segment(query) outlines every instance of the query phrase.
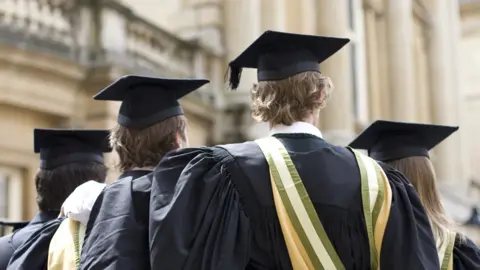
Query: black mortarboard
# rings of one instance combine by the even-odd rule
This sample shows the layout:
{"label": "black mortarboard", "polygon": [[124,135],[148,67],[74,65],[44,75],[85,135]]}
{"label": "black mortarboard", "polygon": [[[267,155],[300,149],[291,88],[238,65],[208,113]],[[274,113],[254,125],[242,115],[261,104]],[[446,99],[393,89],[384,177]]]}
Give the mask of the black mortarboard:
{"label": "black mortarboard", "polygon": [[94,96],[94,100],[99,100],[122,101],[117,121],[121,125],[130,128],[143,129],[171,117],[184,114],[178,100],[184,96],[206,84],[210,80],[202,79],[168,79],[128,75],[119,79]]}
{"label": "black mortarboard", "polygon": [[302,72],[311,71],[316,71],[320,72],[319,64],[334,54],[349,42],[350,40],[346,38],[338,38],[322,36],[296,34],[283,32],[271,31],[266,31],[235,59],[229,63],[230,73],[230,86],[233,90],[237,88],[240,82],[242,68],[257,68],[257,73],[258,81],[267,81],[284,79]]}
{"label": "black mortarboard", "polygon": [[353,148],[368,150],[369,156],[376,160],[383,161],[393,160],[415,156],[422,156],[429,157],[428,151],[444,140],[454,132],[458,130],[458,126],[447,126],[415,123],[395,122],[382,120],[378,120],[372,124],[359,135],[349,146]]}
{"label": "black mortarboard", "polygon": [[34,129],[34,153],[40,153],[40,169],[52,169],[59,166],[74,162],[96,162],[102,164],[104,163],[103,157],[103,153],[111,151],[108,141],[109,131],[105,130],[82,130],[60,129]]}

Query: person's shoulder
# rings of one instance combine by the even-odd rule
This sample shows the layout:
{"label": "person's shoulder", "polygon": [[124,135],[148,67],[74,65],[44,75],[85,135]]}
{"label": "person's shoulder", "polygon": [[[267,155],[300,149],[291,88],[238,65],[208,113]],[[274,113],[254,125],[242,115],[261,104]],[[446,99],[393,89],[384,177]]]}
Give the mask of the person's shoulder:
{"label": "person's shoulder", "polygon": [[454,269],[480,269],[480,250],[478,246],[472,241],[467,237],[459,233],[457,233],[455,241],[454,250]]}
{"label": "person's shoulder", "polygon": [[14,250],[11,244],[11,240],[12,234],[9,234],[4,236],[0,237],[0,269],[6,269],[6,268],[11,257],[14,252]]}
{"label": "person's shoulder", "polygon": [[257,143],[254,141],[244,141],[246,142],[218,145],[214,147],[217,154],[222,154],[226,156],[229,156],[235,159],[238,158],[254,158],[263,157],[261,150]]}
{"label": "person's shoulder", "polygon": [[14,234],[8,234],[1,237],[0,238],[0,251],[2,251],[2,253],[8,249],[11,249],[11,243],[12,235]]}

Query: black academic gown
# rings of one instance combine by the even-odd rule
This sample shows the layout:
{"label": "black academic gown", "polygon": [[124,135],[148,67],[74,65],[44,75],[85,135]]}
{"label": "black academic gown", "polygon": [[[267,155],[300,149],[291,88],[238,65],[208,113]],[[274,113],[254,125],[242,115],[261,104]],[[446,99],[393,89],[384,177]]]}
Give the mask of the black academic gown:
{"label": "black academic gown", "polygon": [[466,241],[460,241],[459,237],[457,236],[453,252],[453,270],[469,270],[480,269],[480,250],[471,240],[467,238]]}
{"label": "black academic gown", "polygon": [[[277,216],[272,195],[268,165],[259,147],[253,142],[214,147],[183,149],[167,154],[155,170],[151,190],[150,219],[150,258],[153,269],[202,269],[206,270],[223,269],[292,269],[282,232]],[[369,247],[361,200],[359,169],[352,153],[344,148],[330,145],[320,138],[307,134],[276,134],[287,149],[303,181],[328,236],[336,250],[346,269],[370,269]],[[439,269],[438,256],[431,228],[423,207],[414,189],[401,173],[382,164],[391,185],[393,201],[381,251],[381,268],[391,270]]]}
{"label": "black academic gown", "polygon": [[53,212],[40,212],[31,220],[27,226],[10,234],[0,238],[0,269],[2,270],[7,268],[7,266],[15,251],[19,249],[26,240],[37,230],[45,223],[49,221],[58,217],[59,212],[51,211]]}
{"label": "black academic gown", "polygon": [[123,173],[118,180],[106,187],[97,199],[92,209],[86,231],[81,257],[80,269],[96,270],[121,269],[149,269],[148,228],[148,207],[150,198],[151,176],[149,171],[134,170]]}
{"label": "black academic gown", "polygon": [[48,253],[50,242],[64,218],[58,218],[46,222],[37,227],[28,238],[14,253],[6,270],[32,270],[30,269],[40,270],[47,269]]}

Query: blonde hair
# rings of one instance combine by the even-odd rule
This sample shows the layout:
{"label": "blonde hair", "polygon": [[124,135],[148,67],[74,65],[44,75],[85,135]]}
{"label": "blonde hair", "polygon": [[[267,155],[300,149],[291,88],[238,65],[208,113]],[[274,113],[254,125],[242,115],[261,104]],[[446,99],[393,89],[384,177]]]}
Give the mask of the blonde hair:
{"label": "blonde hair", "polygon": [[154,167],[158,164],[165,154],[180,147],[176,137],[180,135],[182,140],[186,141],[186,119],[182,116],[175,116],[142,130],[128,128],[121,125],[118,125],[111,130],[110,137],[110,144],[113,150],[116,151],[119,157],[118,161],[114,166],[122,172],[135,168],[150,167]]}
{"label": "blonde hair", "polygon": [[386,163],[403,173],[416,189],[420,199],[423,204],[430,221],[435,239],[439,239],[442,244],[446,239],[448,231],[452,229],[452,224],[445,214],[445,211],[441,202],[438,190],[436,184],[437,180],[433,165],[429,158],[425,157],[416,156],[414,157],[409,157],[387,162]]}
{"label": "blonde hair", "polygon": [[255,84],[251,90],[252,104],[252,117],[257,121],[269,122],[272,126],[277,124],[290,125],[294,122],[304,120],[317,110],[324,107],[333,87],[331,79],[318,72],[308,71],[277,81],[263,81]]}

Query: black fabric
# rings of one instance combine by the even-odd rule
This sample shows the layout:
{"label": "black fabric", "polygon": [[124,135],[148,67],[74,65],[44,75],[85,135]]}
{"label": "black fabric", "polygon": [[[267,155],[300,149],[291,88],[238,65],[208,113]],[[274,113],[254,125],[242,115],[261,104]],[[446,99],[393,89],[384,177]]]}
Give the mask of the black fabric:
{"label": "black fabric", "polygon": [[3,236],[3,229],[10,227],[12,228],[12,232],[14,232],[18,230],[23,228],[29,224],[29,221],[22,221],[16,222],[4,221],[0,220],[0,228],[2,228],[2,230],[0,230],[2,233]]}
{"label": "black fabric", "polygon": [[14,253],[33,235],[34,235],[37,230],[42,227],[43,224],[51,220],[56,218],[59,214],[59,212],[39,212],[29,223],[28,225],[21,229],[14,232],[14,233],[4,236],[0,238],[0,270],[6,269],[8,264]]}
{"label": "black fabric", "polygon": [[280,50],[278,52],[272,51],[268,51],[260,57],[257,69],[257,73],[258,81],[280,80],[299,73],[307,71],[315,71],[320,72],[319,61],[318,63],[317,57],[314,53],[306,49],[292,49],[290,51]]}
{"label": "black fabric", "polygon": [[262,70],[264,71],[257,70],[258,81],[268,81],[279,80],[301,73],[301,72],[312,71],[320,72],[319,64],[315,62],[301,62],[297,63],[287,66],[285,66],[277,70]]}
{"label": "black fabric", "polygon": [[118,120],[117,120],[120,125],[126,126],[132,128],[140,129],[144,127],[147,127],[164,120],[172,117],[180,115],[184,115],[183,109],[179,105],[175,107],[171,107],[167,109],[148,115],[144,117],[135,118],[127,117],[128,113],[122,113],[122,109],[125,102],[121,106],[120,112],[118,116]]}
{"label": "black fabric", "polygon": [[[246,143],[207,148],[195,148],[178,150],[167,155],[155,169],[152,185],[150,211],[150,258],[153,269],[292,269],[274,205],[270,183],[268,166],[258,146],[253,142]],[[302,179],[330,239],[347,269],[370,269],[370,255],[361,200],[359,171],[352,153],[345,148],[333,146],[315,136],[304,134],[278,134],[277,136],[286,147]],[[382,247],[381,269],[439,269],[438,257],[429,222],[422,205],[415,191],[402,174],[386,165],[382,164],[392,187],[393,203]]]}
{"label": "black fabric", "polygon": [[58,218],[45,223],[36,229],[31,235],[14,253],[7,268],[9,270],[29,270],[34,269],[38,270],[47,269],[49,244],[64,218]]}
{"label": "black fabric", "polygon": [[103,164],[103,153],[112,152],[108,142],[109,130],[90,130],[58,129],[34,129],[34,153],[40,153],[40,169],[53,169],[59,166],[74,162],[89,161],[95,162]]}
{"label": "black fabric", "polygon": [[57,167],[71,163],[80,162],[94,162],[100,164],[104,164],[103,154],[100,152],[95,153],[74,153],[61,156],[57,157],[58,158],[40,160],[40,165],[38,166],[42,169],[53,169]]}
{"label": "black fabric", "polygon": [[369,156],[376,160],[383,161],[387,161],[400,159],[408,157],[421,156],[429,157],[428,151],[437,145],[453,133],[458,130],[458,126],[447,126],[417,123],[398,122],[382,120],[377,120],[367,128],[356,138],[349,144],[353,148],[364,149],[368,150]]}
{"label": "black fabric", "polygon": [[111,84],[94,96],[94,100],[103,100],[122,101],[119,112],[118,123],[123,126],[136,129],[144,129],[171,117],[184,114],[178,101],[181,98],[208,83],[210,81],[203,79],[172,79],[127,75],[119,79]]}
{"label": "black fabric", "polygon": [[126,171],[116,181],[105,188],[97,199],[92,209],[87,227],[81,256],[80,269],[98,270],[115,269],[149,269],[148,236],[148,208],[150,197],[151,171],[137,171]]}
{"label": "black fabric", "polygon": [[467,270],[480,269],[480,250],[478,246],[473,243],[470,239],[460,239],[458,234],[456,240],[454,247],[453,254],[453,270]]}

